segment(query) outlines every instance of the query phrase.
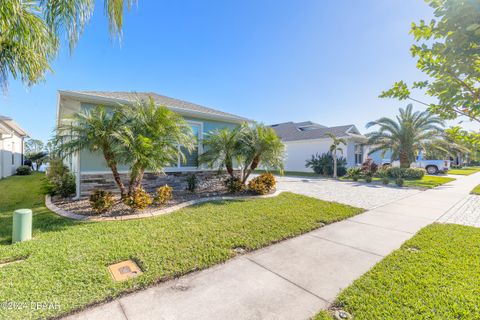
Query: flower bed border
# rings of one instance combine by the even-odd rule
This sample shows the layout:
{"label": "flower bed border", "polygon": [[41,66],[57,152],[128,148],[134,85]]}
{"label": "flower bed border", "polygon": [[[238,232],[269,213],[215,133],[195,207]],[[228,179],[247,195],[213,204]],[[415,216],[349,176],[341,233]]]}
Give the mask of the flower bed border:
{"label": "flower bed border", "polygon": [[194,205],[208,202],[230,200],[258,199],[276,197],[283,192],[278,190],[273,193],[266,195],[238,196],[224,196],[208,197],[186,201],[170,207],[147,213],[136,213],[112,217],[99,217],[82,215],[67,211],[60,208],[52,202],[50,195],[46,195],[45,202],[46,207],[53,212],[63,217],[76,220],[89,221],[117,221],[137,219],[152,217],[170,213]]}

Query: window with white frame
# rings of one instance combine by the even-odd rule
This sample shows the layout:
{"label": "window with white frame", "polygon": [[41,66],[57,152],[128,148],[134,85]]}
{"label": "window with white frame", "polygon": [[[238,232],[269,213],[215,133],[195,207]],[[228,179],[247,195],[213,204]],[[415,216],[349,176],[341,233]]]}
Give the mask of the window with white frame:
{"label": "window with white frame", "polygon": [[362,164],[363,162],[363,146],[360,144],[356,144],[355,147],[355,164]]}

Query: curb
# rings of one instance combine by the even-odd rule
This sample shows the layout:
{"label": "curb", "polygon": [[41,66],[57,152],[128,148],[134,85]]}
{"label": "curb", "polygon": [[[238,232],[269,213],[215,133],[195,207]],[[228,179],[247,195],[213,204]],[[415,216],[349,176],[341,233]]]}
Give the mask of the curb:
{"label": "curb", "polygon": [[183,202],[174,206],[163,209],[160,209],[153,212],[132,214],[114,217],[100,217],[79,215],[62,209],[55,205],[51,200],[51,196],[47,195],[45,199],[45,204],[48,209],[59,215],[70,219],[86,221],[118,221],[138,219],[152,217],[167,214],[191,206],[198,204],[209,202],[229,200],[239,200],[254,199],[271,198],[279,195],[284,191],[278,190],[272,194],[253,196],[222,196],[206,198],[202,198]]}

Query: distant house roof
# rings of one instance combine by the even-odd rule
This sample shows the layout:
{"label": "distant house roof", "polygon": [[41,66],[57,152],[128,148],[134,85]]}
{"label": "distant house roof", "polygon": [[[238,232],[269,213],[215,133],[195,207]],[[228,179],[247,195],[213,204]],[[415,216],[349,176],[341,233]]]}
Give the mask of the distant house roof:
{"label": "distant house roof", "polygon": [[12,131],[23,137],[27,137],[28,133],[21,128],[12,118],[0,115],[0,134],[10,134],[13,132]]}
{"label": "distant house roof", "polygon": [[279,137],[284,141],[296,141],[317,139],[328,138],[328,134],[332,134],[338,137],[355,137],[363,139],[364,137],[353,124],[340,126],[328,127],[309,121],[301,122],[296,123],[292,122],[288,122],[271,125],[271,126],[276,132]]}
{"label": "distant house roof", "polygon": [[245,121],[250,122],[251,120],[243,117],[193,103],[182,100],[169,97],[152,92],[123,92],[117,91],[113,92],[101,91],[59,91],[60,95],[75,97],[81,99],[94,100],[100,103],[103,102],[131,103],[140,100],[145,100],[152,97],[157,104],[164,105],[173,110],[181,114],[204,116],[239,122]]}

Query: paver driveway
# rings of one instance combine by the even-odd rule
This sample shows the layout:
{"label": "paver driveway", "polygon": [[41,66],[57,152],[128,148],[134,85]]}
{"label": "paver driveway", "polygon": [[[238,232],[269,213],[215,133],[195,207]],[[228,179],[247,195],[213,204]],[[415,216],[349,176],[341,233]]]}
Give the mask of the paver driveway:
{"label": "paver driveway", "polygon": [[376,184],[370,184],[346,181],[341,181],[329,179],[307,178],[285,177],[276,177],[278,182],[277,188],[284,191],[288,191],[328,201],[333,201],[366,209],[372,209],[385,204],[422,192],[417,189],[400,188],[392,186],[388,187]]}

